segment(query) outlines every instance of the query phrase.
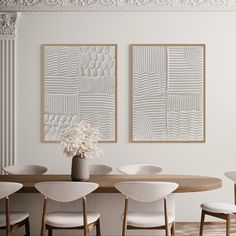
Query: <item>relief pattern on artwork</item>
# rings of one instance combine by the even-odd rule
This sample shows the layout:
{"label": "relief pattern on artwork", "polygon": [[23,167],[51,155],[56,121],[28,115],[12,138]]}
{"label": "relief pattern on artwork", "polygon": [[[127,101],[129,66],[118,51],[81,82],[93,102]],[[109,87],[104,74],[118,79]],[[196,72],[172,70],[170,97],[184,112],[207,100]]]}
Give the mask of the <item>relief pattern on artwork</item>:
{"label": "relief pattern on artwork", "polygon": [[132,107],[133,111],[132,124],[132,141],[204,141],[204,52],[202,46],[133,46],[133,67],[132,78],[133,84]]}
{"label": "relief pattern on artwork", "polygon": [[44,129],[45,141],[57,141],[64,132],[66,127],[73,124],[78,121],[85,120],[89,123],[99,128],[100,138],[101,141],[115,141],[116,129],[115,118],[116,114],[115,103],[115,93],[116,67],[115,62],[116,58],[114,46],[46,46],[45,51],[44,78]]}

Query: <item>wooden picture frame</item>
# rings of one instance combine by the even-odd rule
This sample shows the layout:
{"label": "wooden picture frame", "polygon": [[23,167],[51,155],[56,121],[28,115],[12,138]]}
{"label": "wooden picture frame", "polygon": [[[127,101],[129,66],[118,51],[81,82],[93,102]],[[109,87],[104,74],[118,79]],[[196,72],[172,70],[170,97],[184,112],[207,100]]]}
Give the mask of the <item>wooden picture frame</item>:
{"label": "wooden picture frame", "polygon": [[205,44],[131,44],[130,47],[130,133],[130,142],[141,142],[152,143],[159,142],[174,143],[178,142],[183,143],[198,143],[205,142],[205,89],[206,61],[205,56],[206,52],[206,48]]}
{"label": "wooden picture frame", "polygon": [[40,46],[42,51],[41,86],[41,142],[58,142],[66,127],[82,120],[86,120],[90,124],[98,128],[100,137],[99,142],[117,142],[117,44],[44,44]]}

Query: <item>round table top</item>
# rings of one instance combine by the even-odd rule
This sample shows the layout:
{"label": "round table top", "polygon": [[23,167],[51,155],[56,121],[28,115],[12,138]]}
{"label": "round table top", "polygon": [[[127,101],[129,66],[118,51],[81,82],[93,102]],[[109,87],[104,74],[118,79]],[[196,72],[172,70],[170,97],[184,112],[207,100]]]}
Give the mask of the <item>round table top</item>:
{"label": "round table top", "polygon": [[[196,192],[212,190],[219,189],[222,185],[222,181],[218,178],[205,176],[187,175],[91,175],[89,181],[94,182],[99,184],[99,188],[94,192],[103,193],[116,193],[119,191],[114,187],[116,183],[120,182],[131,181],[155,181],[174,182],[179,184],[179,186],[175,192],[177,193]],[[24,185],[20,192],[37,192],[34,187],[35,183],[39,182],[52,181],[71,181],[70,175],[64,175],[56,174],[54,175],[0,175],[0,181],[5,181],[20,182]]]}

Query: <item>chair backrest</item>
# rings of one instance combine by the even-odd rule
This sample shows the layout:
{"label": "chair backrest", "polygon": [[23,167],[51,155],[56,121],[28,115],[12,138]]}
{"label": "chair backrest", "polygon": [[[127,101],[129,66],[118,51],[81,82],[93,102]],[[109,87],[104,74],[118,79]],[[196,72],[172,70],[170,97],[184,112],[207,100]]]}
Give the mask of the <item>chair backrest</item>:
{"label": "chair backrest", "polygon": [[0,199],[7,197],[16,192],[24,186],[20,183],[12,182],[0,182]]}
{"label": "chair backrest", "polygon": [[38,165],[11,165],[13,166],[8,166],[3,168],[4,171],[9,174],[14,175],[41,175],[45,173],[48,170],[47,167],[42,166]]}
{"label": "chair backrest", "polygon": [[74,201],[87,195],[92,192],[96,189],[98,188],[98,184],[89,182],[74,182],[59,181],[55,181],[51,182],[44,182],[36,183],[34,187],[46,197],[59,202],[69,202]]}
{"label": "chair backrest", "polygon": [[131,175],[155,175],[160,173],[164,169],[161,166],[149,164],[133,164],[131,165],[126,165],[118,168],[118,171],[124,174]]}
{"label": "chair backrest", "polygon": [[110,166],[101,164],[91,164],[89,167],[89,173],[92,175],[106,175],[112,172],[113,170],[114,169]]}
{"label": "chair backrest", "polygon": [[236,183],[236,171],[229,171],[231,172],[226,172],[225,175],[226,176],[230,179],[235,183]]}
{"label": "chair backrest", "polygon": [[138,181],[138,182],[134,181],[130,182],[122,182],[118,183],[115,185],[116,189],[117,189],[127,197],[137,201],[144,202],[151,202],[156,201],[168,195],[174,191],[176,189],[177,189],[178,185],[177,183],[167,182],[160,182],[142,181]]}

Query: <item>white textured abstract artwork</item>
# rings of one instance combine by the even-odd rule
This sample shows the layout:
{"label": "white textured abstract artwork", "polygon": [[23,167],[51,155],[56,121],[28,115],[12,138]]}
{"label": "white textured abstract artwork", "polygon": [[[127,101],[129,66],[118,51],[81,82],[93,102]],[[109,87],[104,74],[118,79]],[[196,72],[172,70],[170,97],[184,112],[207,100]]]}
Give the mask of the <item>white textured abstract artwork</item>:
{"label": "white textured abstract artwork", "polygon": [[109,142],[116,142],[116,115],[116,76],[117,72],[116,59],[116,53],[117,49],[116,45],[43,45],[42,50],[42,93],[43,98],[42,113],[42,141],[59,141],[61,134],[63,134],[67,126],[70,126],[77,122],[84,120],[94,126],[98,127],[100,136],[100,141]]}
{"label": "white textured abstract artwork", "polygon": [[132,111],[131,116],[132,124],[132,129],[131,138],[133,142],[205,142],[205,126],[204,122],[205,98],[205,45],[131,45],[132,87]]}

